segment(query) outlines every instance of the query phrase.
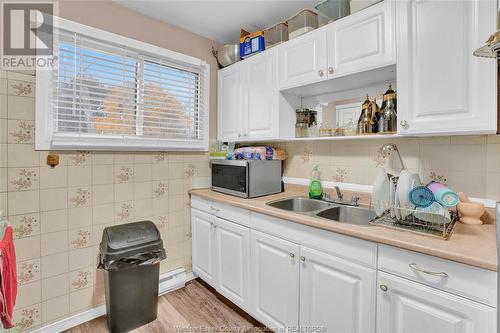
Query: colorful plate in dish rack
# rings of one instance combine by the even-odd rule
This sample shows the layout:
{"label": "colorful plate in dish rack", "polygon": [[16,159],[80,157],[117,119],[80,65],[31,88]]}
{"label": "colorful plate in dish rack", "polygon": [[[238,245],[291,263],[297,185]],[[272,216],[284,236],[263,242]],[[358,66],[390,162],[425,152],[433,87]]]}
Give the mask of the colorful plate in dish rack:
{"label": "colorful plate in dish rack", "polygon": [[381,216],[385,210],[389,207],[390,199],[390,181],[386,172],[384,168],[380,168],[373,186],[372,200],[372,204],[374,208],[375,212],[377,216]]}

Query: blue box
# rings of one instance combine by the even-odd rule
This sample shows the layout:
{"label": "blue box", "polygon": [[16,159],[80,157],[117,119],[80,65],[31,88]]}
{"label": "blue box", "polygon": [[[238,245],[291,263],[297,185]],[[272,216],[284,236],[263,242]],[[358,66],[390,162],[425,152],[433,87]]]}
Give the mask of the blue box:
{"label": "blue box", "polygon": [[260,52],[265,50],[265,41],[264,36],[262,31],[258,31],[240,38],[240,57],[243,59]]}

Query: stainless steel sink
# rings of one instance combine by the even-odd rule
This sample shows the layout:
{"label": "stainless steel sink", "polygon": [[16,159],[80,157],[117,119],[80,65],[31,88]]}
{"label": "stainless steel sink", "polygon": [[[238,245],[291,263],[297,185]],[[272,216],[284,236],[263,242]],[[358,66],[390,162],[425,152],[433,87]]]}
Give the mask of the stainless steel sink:
{"label": "stainless steel sink", "polygon": [[345,206],[336,206],[328,209],[323,210],[316,214],[316,216],[340,222],[361,225],[369,225],[369,222],[375,217],[375,213],[366,208],[359,207]]}
{"label": "stainless steel sink", "polygon": [[305,197],[295,197],[293,198],[283,199],[267,203],[269,206],[289,211],[301,213],[305,213],[309,212],[318,211],[326,208],[332,205],[323,201],[312,199]]}

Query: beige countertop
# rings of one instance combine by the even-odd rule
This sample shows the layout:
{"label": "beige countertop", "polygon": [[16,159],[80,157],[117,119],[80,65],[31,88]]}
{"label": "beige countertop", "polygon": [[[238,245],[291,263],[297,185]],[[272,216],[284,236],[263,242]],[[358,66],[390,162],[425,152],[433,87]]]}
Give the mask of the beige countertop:
{"label": "beige countertop", "polygon": [[[496,236],[496,224],[485,224],[478,226],[465,225],[460,223],[456,225],[453,233],[448,241],[430,236],[416,234],[412,232],[376,226],[362,226],[337,222],[291,212],[268,206],[266,202],[293,196],[306,195],[306,188],[302,186],[287,185],[284,193],[251,199],[246,199],[215,192],[209,189],[193,190],[189,193],[211,200],[218,201],[242,208],[299,223],[362,239],[393,246],[463,263],[490,270],[497,271],[498,267]],[[361,204],[369,202],[369,194],[363,194],[361,198]]]}

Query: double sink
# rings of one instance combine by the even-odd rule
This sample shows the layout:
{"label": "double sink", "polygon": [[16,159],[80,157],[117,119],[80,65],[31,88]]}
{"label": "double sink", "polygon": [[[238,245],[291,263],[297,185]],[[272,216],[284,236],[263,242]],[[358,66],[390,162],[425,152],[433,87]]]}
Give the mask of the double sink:
{"label": "double sink", "polygon": [[375,213],[364,207],[357,207],[338,204],[312,199],[305,197],[294,197],[270,202],[266,204],[272,207],[292,212],[299,213],[311,216],[319,217],[339,222],[368,226],[371,220],[375,217]]}

